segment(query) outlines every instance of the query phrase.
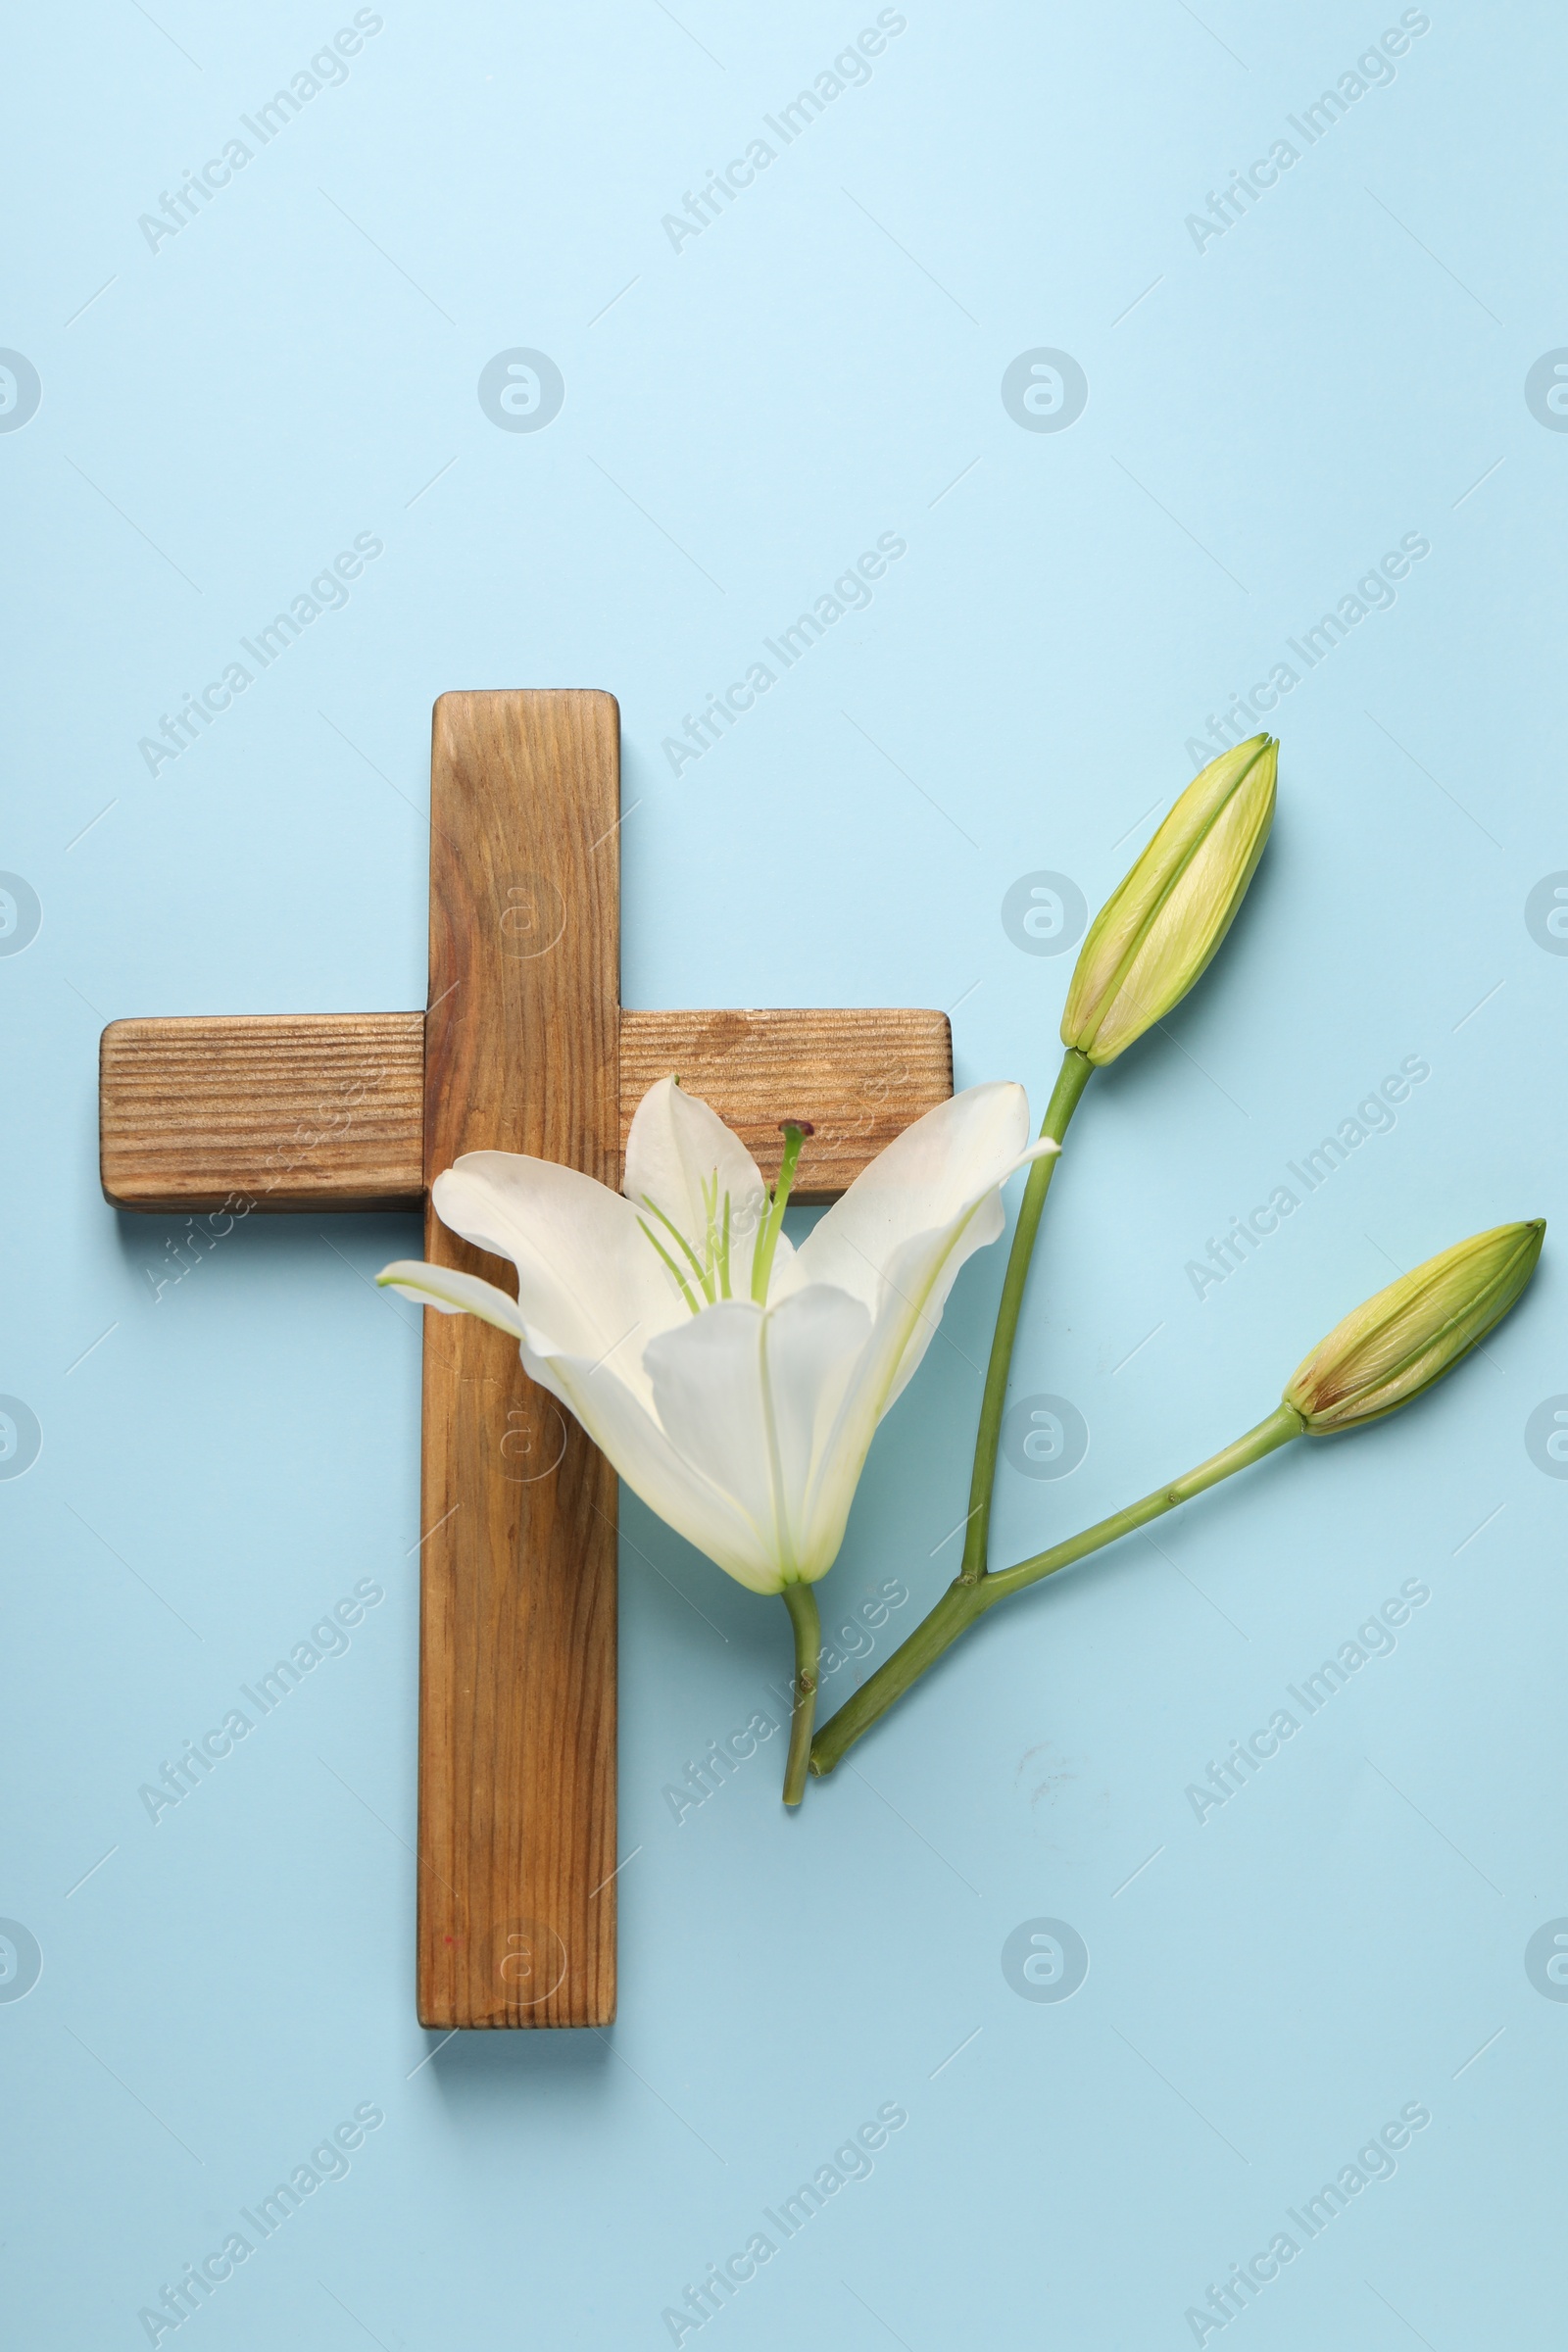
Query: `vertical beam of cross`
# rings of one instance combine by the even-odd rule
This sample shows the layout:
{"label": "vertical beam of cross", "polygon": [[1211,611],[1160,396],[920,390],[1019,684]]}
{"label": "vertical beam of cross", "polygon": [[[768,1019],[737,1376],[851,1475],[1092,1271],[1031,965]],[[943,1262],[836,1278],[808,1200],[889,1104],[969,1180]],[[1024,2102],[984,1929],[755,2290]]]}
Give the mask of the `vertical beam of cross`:
{"label": "vertical beam of cross", "polygon": [[[521,1368],[514,1340],[473,1319],[426,1313],[423,1389],[417,2010],[426,2027],[603,2025],[614,2012],[615,1658],[616,1478],[602,1453]],[[618,708],[599,692],[446,694],[435,706],[432,752],[430,982],[425,1031],[425,1185],[466,1151],[500,1148],[565,1163],[612,1186],[619,1183],[618,960]],[[497,1280],[498,1262],[453,1236],[426,1205],[426,1256]]]}

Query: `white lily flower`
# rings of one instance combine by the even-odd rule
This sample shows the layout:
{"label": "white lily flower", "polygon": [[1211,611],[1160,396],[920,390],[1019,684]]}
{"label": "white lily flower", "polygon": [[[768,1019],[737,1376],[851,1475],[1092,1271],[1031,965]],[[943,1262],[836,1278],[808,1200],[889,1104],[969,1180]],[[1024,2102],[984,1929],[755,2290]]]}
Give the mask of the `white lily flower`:
{"label": "white lily flower", "polygon": [[441,1220],[472,1245],[514,1262],[518,1296],[463,1272],[404,1260],[387,1266],[377,1280],[441,1312],[469,1311],[516,1337],[527,1373],[570,1409],[628,1485],[662,1518],[744,1586],[792,1600],[832,1566],[874,1430],[921,1361],[961,1263],[1004,1230],[1000,1187],[1018,1166],[1058,1147],[1029,1143],[1025,1090],[1005,1082],[973,1086],[926,1114],[887,1147],[795,1250],[779,1229],[803,1131],[790,1127],[778,1194],[772,1203],[753,1156],[711,1109],[666,1078],[649,1090],[630,1127],[622,1195],[562,1165],[495,1151],[466,1154],[435,1181],[432,1199]]}

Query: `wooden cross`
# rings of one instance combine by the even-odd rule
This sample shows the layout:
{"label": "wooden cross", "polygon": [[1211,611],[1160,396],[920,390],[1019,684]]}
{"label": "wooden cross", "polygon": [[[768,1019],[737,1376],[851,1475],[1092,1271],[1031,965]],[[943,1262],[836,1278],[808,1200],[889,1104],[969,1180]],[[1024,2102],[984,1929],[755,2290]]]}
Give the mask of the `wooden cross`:
{"label": "wooden cross", "polygon": [[[505,691],[445,694],[432,717],[429,1009],[395,1014],[117,1020],[102,1034],[100,1075],[101,1174],[106,1199],[121,1208],[160,1212],[424,1208],[426,1258],[503,1280],[506,1269],[450,1234],[428,1206],[429,1183],[463,1152],[497,1148],[557,1160],[617,1187],[625,1131],[647,1086],[673,1071],[742,1135],[771,1182],[785,1115],[814,1122],[793,1198],[831,1200],[895,1134],[953,1091],[948,1018],[935,1011],[627,1011],[618,1004],[618,705],[604,691]],[[424,1316],[416,2014],[427,2028],[605,2025],[615,2013],[615,1476],[576,1423],[523,1374],[514,1341],[475,1319]]]}

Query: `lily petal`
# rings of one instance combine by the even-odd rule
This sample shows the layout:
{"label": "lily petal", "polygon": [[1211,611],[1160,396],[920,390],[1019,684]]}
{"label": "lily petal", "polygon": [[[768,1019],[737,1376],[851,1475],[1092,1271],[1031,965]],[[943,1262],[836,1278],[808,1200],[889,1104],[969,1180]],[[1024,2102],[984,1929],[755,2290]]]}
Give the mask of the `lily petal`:
{"label": "lily petal", "polygon": [[731,1496],[757,1532],[760,1552],[777,1565],[781,1581],[813,1581],[827,1570],[839,1545],[824,1553],[815,1536],[812,1513],[801,1507],[827,1466],[836,1422],[872,1326],[865,1305],[842,1292],[818,1284],[768,1309],[739,1301],[721,1304],[652,1342],[645,1356],[659,1418],[675,1448],[717,1489]]}
{"label": "lily petal", "polygon": [[[722,1486],[692,1465],[650,1410],[637,1348],[611,1349],[611,1361],[559,1351],[537,1332],[528,1329],[516,1303],[504,1291],[468,1273],[416,1261],[394,1261],[376,1277],[378,1284],[444,1313],[469,1312],[516,1338],[524,1369],[575,1416],[621,1476],[654,1511],[739,1581],[761,1592],[777,1592],[781,1584],[770,1543],[760,1525]],[[682,1318],[689,1330],[710,1318]],[[758,1319],[758,1308],[740,1310]]]}
{"label": "lily petal", "polygon": [[431,1199],[443,1222],[478,1249],[511,1258],[518,1274],[518,1306],[526,1325],[554,1349],[595,1360],[635,1330],[645,1343],[654,1333],[690,1314],[676,1285],[638,1224],[636,1209],[620,1196],[576,1170],[525,1155],[487,1151],[465,1155],[436,1179]]}
{"label": "lily petal", "polygon": [[760,1170],[741,1141],[706,1102],[686,1093],[672,1076],[655,1084],[639,1103],[628,1137],[622,1190],[628,1199],[666,1217],[679,1231],[700,1262],[707,1264],[710,1210],[704,1188],[715,1199],[715,1229],[721,1239],[725,1197],[729,1198],[731,1297],[746,1298],[750,1294],[752,1258],[767,1201]]}
{"label": "lily petal", "polygon": [[[653,1511],[740,1583],[760,1593],[778,1592],[784,1581],[768,1533],[726,1488],[707,1476],[669,1436],[644,1398],[648,1381],[640,1372],[636,1388],[611,1364],[565,1355],[538,1355],[524,1346],[523,1362],[530,1375],[567,1406],[625,1481]],[[666,1343],[697,1330],[727,1307],[709,1309],[664,1336]]]}
{"label": "lily petal", "polygon": [[918,1299],[918,1306],[880,1412],[885,1413],[900,1396],[919,1364],[934,1334],[958,1272],[972,1254],[1001,1237],[1004,1223],[1000,1189],[1014,1172],[1038,1159],[1054,1155],[1061,1147],[1052,1140],[1040,1138],[1000,1170],[987,1194],[958,1211],[948,1227],[930,1234],[913,1236],[896,1251],[884,1276],[883,1312],[892,1312],[888,1293]]}
{"label": "lily petal", "polygon": [[974,1250],[1000,1234],[1004,1220],[997,1190],[991,1189],[977,1201],[968,1204],[945,1227],[911,1237],[897,1250],[883,1276],[879,1308],[868,1343],[860,1352],[802,1513],[812,1555],[831,1562],[841,1545],[851,1502],[878,1423],[895,1402],[923,1355],[958,1268]]}
{"label": "lily petal", "polygon": [[[1018,1165],[1028,1147],[1029,1113],[1025,1089],[1009,1082],[976,1085],[942,1102],[903,1132],[867,1166],[799,1247],[792,1283],[828,1282],[862,1298],[873,1314],[877,1313],[883,1273],[902,1244],[912,1236],[945,1228]],[[970,1242],[971,1250],[1000,1232],[1000,1225]]]}
{"label": "lily petal", "polygon": [[392,1261],[374,1278],[378,1287],[387,1287],[417,1302],[447,1314],[468,1312],[522,1341],[527,1329],[516,1302],[505,1291],[469,1273],[417,1261]]}

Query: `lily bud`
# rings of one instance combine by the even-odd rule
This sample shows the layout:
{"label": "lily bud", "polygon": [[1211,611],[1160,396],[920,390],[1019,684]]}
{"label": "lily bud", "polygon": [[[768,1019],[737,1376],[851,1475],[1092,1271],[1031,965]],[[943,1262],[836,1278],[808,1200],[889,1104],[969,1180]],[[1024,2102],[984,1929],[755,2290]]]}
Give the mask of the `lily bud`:
{"label": "lily bud", "polygon": [[1061,1026],[1061,1041],[1100,1067],[1109,1062],[1176,1005],[1206,967],[1235,916],[1266,843],[1274,812],[1278,744],[1262,733],[1222,754],[1196,776],[1090,927],[1075,968]]}
{"label": "lily bud", "polygon": [[1393,1411],[1438,1381],[1507,1313],[1525,1290],[1540,1256],[1545,1229],[1544,1219],[1535,1219],[1483,1232],[1435,1256],[1353,1310],[1300,1364],[1284,1393],[1284,1402],[1298,1410],[1308,1433],[1322,1434],[1350,1428]]}

